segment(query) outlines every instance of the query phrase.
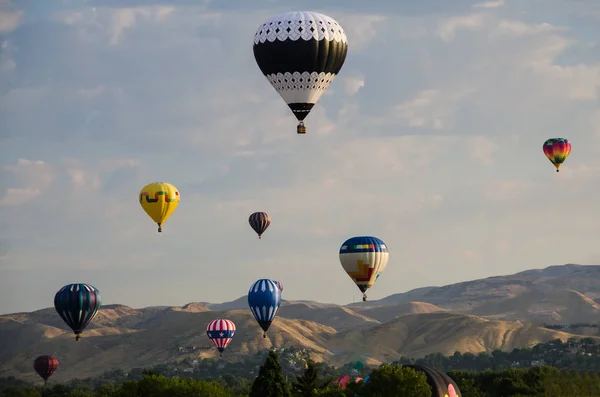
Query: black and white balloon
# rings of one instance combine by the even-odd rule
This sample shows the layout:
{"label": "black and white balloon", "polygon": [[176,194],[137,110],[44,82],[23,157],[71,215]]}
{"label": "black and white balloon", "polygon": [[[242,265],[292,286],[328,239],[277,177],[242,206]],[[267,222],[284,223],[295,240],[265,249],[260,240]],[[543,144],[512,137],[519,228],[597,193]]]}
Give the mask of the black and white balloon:
{"label": "black and white balloon", "polygon": [[307,132],[303,121],[339,72],[345,61],[348,45],[346,36],[341,26],[331,17],[311,11],[300,11],[281,14],[270,18],[259,27],[254,38],[253,52],[257,63],[262,72],[293,112],[299,122],[297,130],[298,134]]}

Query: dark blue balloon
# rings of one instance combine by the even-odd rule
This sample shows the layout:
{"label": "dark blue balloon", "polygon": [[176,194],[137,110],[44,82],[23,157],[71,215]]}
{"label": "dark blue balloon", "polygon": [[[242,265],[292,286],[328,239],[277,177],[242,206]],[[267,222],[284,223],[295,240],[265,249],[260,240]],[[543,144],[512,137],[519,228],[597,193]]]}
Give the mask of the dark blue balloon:
{"label": "dark blue balloon", "polygon": [[54,305],[57,312],[63,320],[73,331],[76,335],[76,340],[79,341],[82,332],[93,319],[101,306],[102,298],[99,290],[89,284],[79,283],[66,285],[55,294]]}
{"label": "dark blue balloon", "polygon": [[281,290],[275,281],[268,279],[260,279],[251,285],[248,295],[248,304],[256,320],[264,332],[263,337],[266,337],[266,333],[271,323],[274,319],[281,303]]}

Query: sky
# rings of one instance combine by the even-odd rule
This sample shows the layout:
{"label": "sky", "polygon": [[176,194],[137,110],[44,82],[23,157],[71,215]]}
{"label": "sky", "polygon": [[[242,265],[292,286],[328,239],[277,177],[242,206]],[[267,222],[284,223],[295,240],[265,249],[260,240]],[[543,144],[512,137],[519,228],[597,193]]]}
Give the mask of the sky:
{"label": "sky", "polygon": [[[271,16],[297,9],[295,1],[79,0],[68,1],[0,0],[0,314],[52,307],[55,292],[68,283],[86,282],[100,289],[105,304],[119,303],[134,307],[229,301],[245,295],[253,281],[268,277],[284,283],[283,298],[347,304],[363,296],[339,264],[339,247],[349,236],[372,235],[381,238],[391,251],[388,266],[368,294],[371,300],[425,286],[439,285],[567,263],[599,264],[600,128],[600,3],[596,0],[503,0],[480,3],[465,0],[391,1],[304,0],[302,8],[330,15],[343,26],[350,48],[343,69],[307,118],[307,135],[296,135],[296,118],[258,69],[251,49],[256,28]],[[153,181],[167,181],[180,189],[181,203],[159,234],[138,203],[139,189]],[[550,137],[566,137],[572,141],[573,151],[558,174],[542,152],[542,143]],[[256,211],[268,212],[273,222],[260,241],[247,223],[249,214]]]}

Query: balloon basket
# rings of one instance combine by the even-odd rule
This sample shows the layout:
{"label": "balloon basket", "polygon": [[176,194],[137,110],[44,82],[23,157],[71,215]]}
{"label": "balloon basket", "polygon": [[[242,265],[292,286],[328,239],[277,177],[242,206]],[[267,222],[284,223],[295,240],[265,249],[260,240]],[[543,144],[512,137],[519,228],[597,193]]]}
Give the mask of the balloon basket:
{"label": "balloon basket", "polygon": [[302,122],[298,124],[297,129],[297,134],[306,134],[306,126]]}

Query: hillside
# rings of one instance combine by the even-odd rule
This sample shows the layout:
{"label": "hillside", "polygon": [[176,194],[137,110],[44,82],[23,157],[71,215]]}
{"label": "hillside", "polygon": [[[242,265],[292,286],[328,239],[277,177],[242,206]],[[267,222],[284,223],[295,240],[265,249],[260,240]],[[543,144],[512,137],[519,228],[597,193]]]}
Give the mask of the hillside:
{"label": "hillside", "polygon": [[[528,270],[512,275],[492,277],[438,287],[425,287],[389,296],[380,300],[350,304],[346,306],[366,314],[363,308],[371,308],[398,305],[416,301],[430,303],[450,312],[488,316],[506,319],[517,319],[539,323],[561,319],[580,322],[589,322],[589,316],[595,312],[594,299],[600,298],[600,266],[588,266],[570,264],[559,266],[551,266],[544,269]],[[569,294],[563,291],[576,291],[580,296],[571,302],[566,307],[563,299]],[[522,307],[521,303],[526,304],[526,308]]]}
{"label": "hillside", "polygon": [[[182,307],[167,307],[161,306],[135,309],[122,305],[105,305],[78,343],[52,308],[0,316],[0,376],[12,375],[32,379],[36,377],[31,368],[31,361],[40,354],[53,354],[60,358],[61,370],[54,375],[56,380],[97,375],[114,368],[128,369],[172,362],[186,358],[220,358],[205,334],[206,323],[215,318],[225,317],[235,321],[238,331],[222,360],[234,361],[241,360],[272,347],[292,347],[309,348],[316,360],[338,365],[360,359],[374,364],[396,360],[403,356],[419,357],[429,353],[451,354],[456,351],[477,353],[496,349],[509,350],[559,338],[564,341],[576,335],[540,327],[540,323],[569,324],[578,322],[595,323],[600,315],[600,305],[593,300],[600,296],[600,266],[566,265],[440,287],[428,287],[390,296],[381,300],[343,306],[307,301],[285,301],[265,340],[248,308],[246,297],[220,304],[192,302]],[[597,329],[587,328],[579,332],[596,337]]]}

